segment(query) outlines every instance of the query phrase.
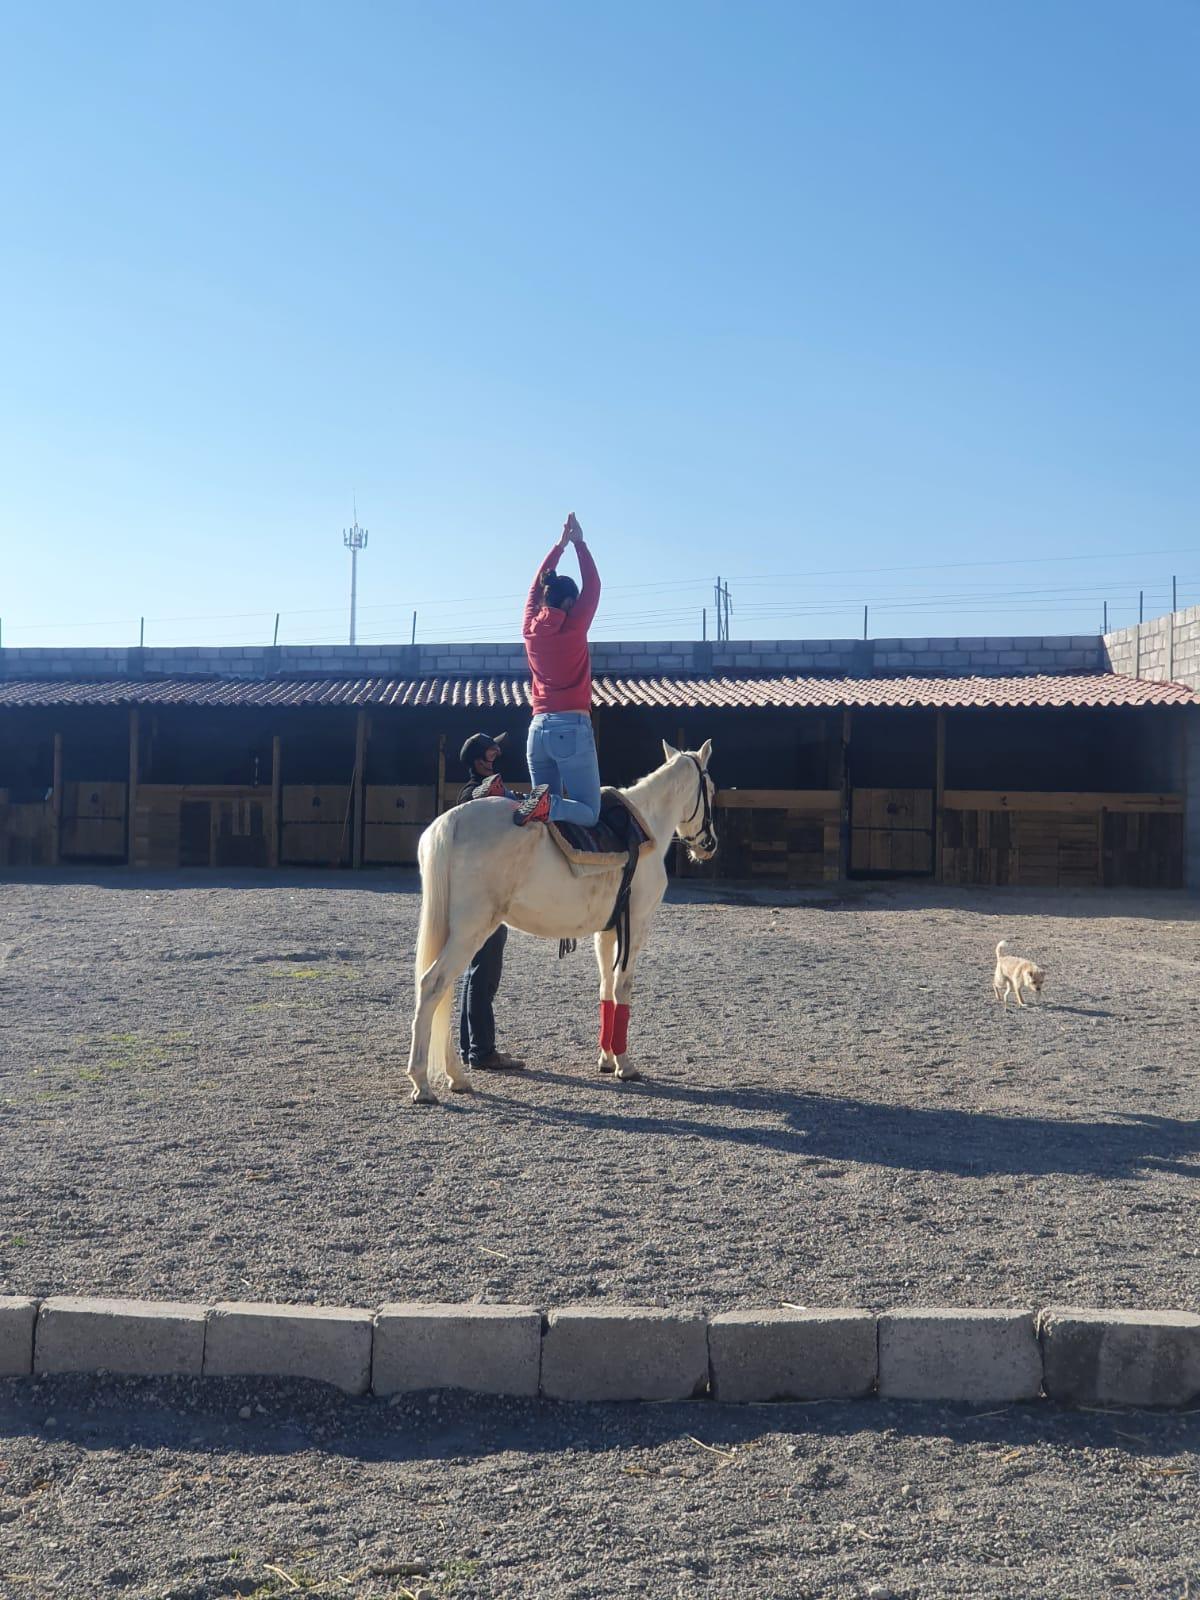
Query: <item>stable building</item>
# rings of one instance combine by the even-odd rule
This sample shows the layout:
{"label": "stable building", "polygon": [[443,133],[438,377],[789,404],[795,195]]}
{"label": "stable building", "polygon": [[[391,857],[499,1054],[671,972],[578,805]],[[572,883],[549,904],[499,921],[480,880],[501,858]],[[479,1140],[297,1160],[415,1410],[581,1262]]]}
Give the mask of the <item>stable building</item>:
{"label": "stable building", "polygon": [[[1195,648],[1135,651],[1134,671],[1112,671],[1113,651],[1125,659],[1126,637],[594,645],[594,722],[604,782],[628,784],[661,761],[661,740],[693,747],[712,737],[721,851],[705,868],[677,861],[679,872],[769,884],[815,884],[850,878],[915,878],[951,884],[1177,887],[1200,880],[1200,692],[1163,669],[1196,678],[1200,652],[1200,611]],[[521,752],[530,715],[527,677],[519,645],[243,649],[239,650],[0,651],[0,866],[127,864],[133,868],[314,866],[355,869],[413,864],[420,831],[458,797],[458,748],[471,732],[510,733],[509,781],[524,778]]]}

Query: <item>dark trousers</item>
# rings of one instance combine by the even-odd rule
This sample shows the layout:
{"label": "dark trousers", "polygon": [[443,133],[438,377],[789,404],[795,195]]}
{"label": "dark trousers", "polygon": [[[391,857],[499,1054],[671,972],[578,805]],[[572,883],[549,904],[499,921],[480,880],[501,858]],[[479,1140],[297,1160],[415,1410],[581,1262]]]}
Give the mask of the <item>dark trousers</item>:
{"label": "dark trousers", "polygon": [[501,980],[504,951],[508,930],[501,924],[474,956],[466,971],[462,992],[460,1019],[460,1053],[463,1060],[474,1065],[487,1058],[495,1049],[495,1025],[493,1002]]}

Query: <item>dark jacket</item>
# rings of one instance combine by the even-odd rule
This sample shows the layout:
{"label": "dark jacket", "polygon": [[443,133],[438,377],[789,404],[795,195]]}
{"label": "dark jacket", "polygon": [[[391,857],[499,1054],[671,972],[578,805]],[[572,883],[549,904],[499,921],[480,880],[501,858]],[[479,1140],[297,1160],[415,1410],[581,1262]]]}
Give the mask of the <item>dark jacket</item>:
{"label": "dark jacket", "polygon": [[[463,804],[473,799],[475,794],[475,790],[489,779],[477,776],[470,776],[460,790],[457,804]],[[500,776],[498,763],[492,776]]]}

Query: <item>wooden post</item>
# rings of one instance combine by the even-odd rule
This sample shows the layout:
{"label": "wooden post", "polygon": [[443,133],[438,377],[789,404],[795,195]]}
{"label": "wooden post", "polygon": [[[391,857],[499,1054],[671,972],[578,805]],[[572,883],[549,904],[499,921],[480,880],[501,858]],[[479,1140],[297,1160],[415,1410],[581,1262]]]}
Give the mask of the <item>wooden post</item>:
{"label": "wooden post", "polygon": [[279,868],[281,856],[281,809],[282,773],[281,766],[282,742],[280,734],[274,734],[272,741],[271,816],[270,865],[274,868]]}
{"label": "wooden post", "polygon": [[50,855],[51,864],[57,866],[61,858],[61,831],[63,804],[63,735],[57,731],[54,735],[53,756],[52,801],[52,829]]}
{"label": "wooden post", "polygon": [[936,716],[936,772],[934,826],[934,881],[940,884],[943,880],[943,808],[945,785],[945,709],[938,709]]}
{"label": "wooden post", "polygon": [[852,711],[846,707],[842,713],[840,790],[841,794],[841,811],[839,875],[843,878],[848,877],[851,857],[851,805],[849,755],[852,727]]}
{"label": "wooden post", "polygon": [[134,866],[137,795],[139,776],[139,711],[131,707],[129,715],[129,755],[127,809],[127,866]]}
{"label": "wooden post", "polygon": [[365,707],[360,707],[357,714],[356,733],[355,778],[352,800],[353,814],[352,867],[357,870],[363,867],[365,816],[365,763],[369,731],[368,714]]}

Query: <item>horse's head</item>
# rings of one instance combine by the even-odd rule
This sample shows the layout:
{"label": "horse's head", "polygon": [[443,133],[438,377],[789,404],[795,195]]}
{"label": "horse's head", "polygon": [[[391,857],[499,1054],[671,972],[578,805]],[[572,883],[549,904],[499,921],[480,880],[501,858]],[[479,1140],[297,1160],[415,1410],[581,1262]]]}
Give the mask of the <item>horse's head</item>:
{"label": "horse's head", "polygon": [[717,786],[707,771],[713,743],[709,738],[697,752],[688,751],[680,752],[664,740],[663,747],[668,763],[678,763],[682,772],[690,773],[690,782],[681,784],[681,815],[675,826],[676,835],[686,845],[689,857],[696,862],[706,862],[716,855],[718,844],[713,815]]}

